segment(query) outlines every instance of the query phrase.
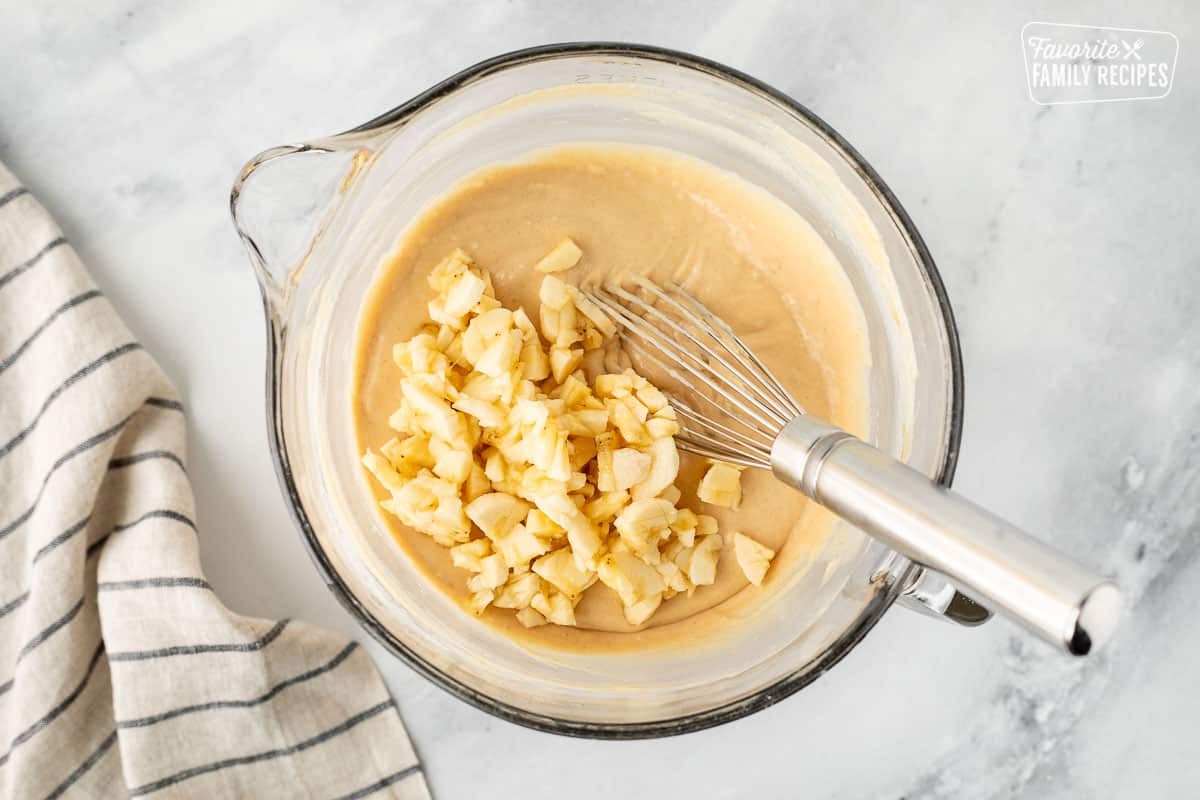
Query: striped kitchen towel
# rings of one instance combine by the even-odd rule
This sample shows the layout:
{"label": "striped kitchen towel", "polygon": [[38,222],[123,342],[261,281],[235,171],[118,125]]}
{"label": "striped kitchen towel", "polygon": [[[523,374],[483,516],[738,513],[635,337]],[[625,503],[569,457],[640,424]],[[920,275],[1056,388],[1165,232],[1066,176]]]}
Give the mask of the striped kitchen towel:
{"label": "striped kitchen towel", "polygon": [[201,573],[193,499],[185,468],[185,412],[172,385],[102,296],[46,211],[0,164],[0,798],[112,797],[291,798],[430,797],[393,699],[363,649],[305,623],[242,618],[224,608]]}

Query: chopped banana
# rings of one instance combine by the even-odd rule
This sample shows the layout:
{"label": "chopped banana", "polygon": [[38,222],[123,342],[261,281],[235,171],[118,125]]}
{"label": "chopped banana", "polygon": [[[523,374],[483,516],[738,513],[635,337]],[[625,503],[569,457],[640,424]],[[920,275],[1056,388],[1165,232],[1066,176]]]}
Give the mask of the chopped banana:
{"label": "chopped banana", "polygon": [[480,496],[467,505],[465,509],[467,515],[485,534],[488,538],[494,541],[506,535],[520,522],[524,519],[529,509],[528,505],[519,499],[503,492],[493,492]]}
{"label": "chopped banana", "polygon": [[496,588],[504,584],[508,577],[508,567],[503,558],[497,554],[492,554],[480,560],[481,571],[468,580],[467,586],[470,591],[475,592]]}
{"label": "chopped banana", "polygon": [[388,460],[373,452],[369,451],[362,457],[362,462],[385,488],[393,492],[399,491],[404,486],[404,481]]}
{"label": "chopped banana", "polygon": [[568,378],[552,391],[551,395],[562,400],[565,409],[577,409],[583,407],[592,394],[586,383],[572,376]]}
{"label": "chopped banana", "polygon": [[466,269],[458,278],[454,280],[444,293],[441,305],[446,314],[458,318],[463,317],[475,307],[483,296],[487,286],[484,280],[478,274]]}
{"label": "chopped banana", "polygon": [[667,586],[667,591],[678,593],[686,592],[694,588],[686,576],[676,563],[672,560],[667,559],[661,562],[656,568],[659,572]]}
{"label": "chopped banana", "polygon": [[614,520],[614,524],[618,531],[630,530],[641,531],[661,530],[669,527],[674,521],[677,515],[677,511],[672,504],[662,498],[653,498],[635,501],[625,508]]}
{"label": "chopped banana", "polygon": [[602,341],[616,335],[617,329],[615,325],[605,312],[591,300],[576,292],[573,297],[575,307],[595,328],[600,335]]}
{"label": "chopped banana", "polygon": [[467,606],[476,616],[481,615],[486,608],[493,600],[495,596],[495,592],[489,589],[475,592],[468,597]]}
{"label": "chopped banana", "polygon": [[475,369],[480,373],[494,377],[504,375],[510,372],[516,363],[523,347],[523,338],[521,332],[515,329],[510,330],[499,336],[487,344],[475,363]]}
{"label": "chopped banana", "polygon": [[530,607],[526,607],[518,610],[516,614],[516,618],[520,624],[527,628],[532,628],[541,626],[547,624],[547,620],[537,611]]}
{"label": "chopped banana", "polygon": [[598,567],[598,579],[617,594],[626,608],[633,606],[645,600],[661,594],[667,588],[662,578],[654,568],[632,554],[627,552],[614,552],[602,557]]}
{"label": "chopped banana", "polygon": [[439,454],[433,469],[434,474],[443,479],[459,485],[463,484],[470,476],[474,462],[470,452],[447,449]]}
{"label": "chopped banana", "polygon": [[436,436],[449,443],[467,445],[465,424],[461,415],[452,408],[448,402],[430,390],[412,382],[403,382],[401,386],[401,390],[410,407],[419,427],[429,434]]}
{"label": "chopped banana", "polygon": [[[608,423],[608,412],[603,409],[580,409],[576,411],[565,413],[558,420],[570,434],[576,436],[595,437],[604,433]],[[568,377],[568,381],[573,379]]]}
{"label": "chopped banana", "polygon": [[597,475],[596,486],[602,492],[609,492],[616,491],[616,482],[613,461],[615,435],[610,431],[596,436],[594,440],[596,451]]}
{"label": "chopped banana", "polygon": [[698,586],[712,584],[715,580],[716,569],[722,544],[722,539],[719,535],[713,534],[700,539],[693,548],[687,570],[688,576],[692,583]]}
{"label": "chopped banana", "polygon": [[428,285],[440,294],[444,294],[452,282],[469,269],[474,261],[462,249],[457,248],[434,267],[427,279]]}
{"label": "chopped banana", "polygon": [[578,597],[597,579],[594,571],[580,569],[577,565],[574,556],[570,550],[564,548],[539,558],[532,566],[532,571],[569,597]]}
{"label": "chopped banana", "polygon": [[462,337],[463,356],[473,367],[489,345],[508,334],[514,327],[513,312],[503,308],[496,308],[474,317],[468,325]]}
{"label": "chopped banana", "polygon": [[677,509],[674,520],[671,524],[671,529],[677,533],[685,530],[694,529],[698,526],[698,519],[696,514],[689,509]]}
{"label": "chopped banana", "polygon": [[532,601],[533,596],[542,590],[542,582],[539,576],[531,572],[526,572],[519,575],[514,574],[502,588],[496,594],[493,604],[500,608],[509,608],[518,609],[527,608]]}
{"label": "chopped banana", "polygon": [[670,527],[676,512],[674,506],[663,499],[654,498],[635,501],[621,511],[612,524],[628,548],[649,564],[656,564],[660,561],[659,544],[670,535]]}
{"label": "chopped banana", "polygon": [[494,547],[500,554],[509,567],[516,568],[526,565],[533,559],[547,552],[550,548],[549,544],[543,539],[533,534],[523,525],[517,524],[506,534],[494,540]]}
{"label": "chopped banana", "polygon": [[[539,300],[545,310],[559,311],[571,305],[573,301],[574,291],[572,287],[555,277],[548,275],[542,280],[539,292]],[[547,336],[548,339],[553,337]]]}
{"label": "chopped banana", "polygon": [[484,570],[480,560],[491,554],[491,545],[488,539],[482,538],[449,548],[453,566],[477,573]]}
{"label": "chopped banana", "polygon": [[635,626],[643,624],[660,606],[664,596],[663,594],[657,594],[636,603],[623,607],[623,613],[625,618],[628,623]]}
{"label": "chopped banana", "polygon": [[557,592],[540,592],[534,596],[531,602],[531,607],[545,617],[548,621],[561,626],[574,626],[576,623],[573,604],[567,596]]}
{"label": "chopped banana", "polygon": [[612,422],[626,443],[637,445],[650,445],[653,440],[642,421],[638,419],[636,411],[631,408],[629,404],[622,402],[618,399],[611,399],[606,402]]}
{"label": "chopped banana", "polygon": [[631,448],[622,448],[612,452],[612,466],[614,478],[615,490],[619,491],[628,489],[644,480],[650,471],[652,460],[651,456]]}
{"label": "chopped banana", "polygon": [[604,398],[613,398],[626,396],[633,391],[633,379],[631,375],[625,374],[603,374],[598,376],[594,382],[594,391],[597,396]]}
{"label": "chopped banana", "polygon": [[598,497],[585,504],[583,508],[584,514],[590,519],[597,523],[611,520],[616,517],[631,499],[627,491],[614,491],[612,492],[604,492]]}
{"label": "chopped banana", "polygon": [[638,389],[636,393],[637,398],[644,404],[649,411],[656,412],[666,407],[668,403],[666,396],[655,386],[648,384]]}
{"label": "chopped banana", "polygon": [[672,437],[678,434],[681,428],[677,421],[671,419],[661,418],[656,416],[647,420],[645,424],[648,432],[655,440],[659,440]]}
{"label": "chopped banana", "polygon": [[775,554],[773,550],[759,543],[739,532],[733,532],[735,557],[738,563],[749,582],[756,586],[761,586],[764,577]]}
{"label": "chopped banana", "polygon": [[484,471],[483,467],[473,460],[470,474],[469,475],[463,486],[463,496],[468,504],[480,496],[491,490],[491,483]]}
{"label": "chopped banana", "polygon": [[565,349],[582,340],[582,332],[579,325],[579,319],[573,304],[569,304],[558,311],[558,316],[556,324],[557,333],[552,343],[553,346]]}
{"label": "chopped banana", "polygon": [[673,438],[663,438],[654,441],[649,450],[651,465],[646,477],[631,489],[632,496],[636,499],[657,497],[674,483],[678,475],[680,463],[678,450]]}
{"label": "chopped banana", "polygon": [[[668,598],[714,582],[723,542],[715,518],[680,507],[678,419],[665,394],[633,369],[616,339],[615,322],[582,292],[552,274],[572,268],[583,255],[574,242],[566,238],[536,265],[542,273],[537,326],[524,309],[507,309],[495,296],[491,276],[460,249],[445,257],[430,273],[429,323],[410,339],[393,345],[400,401],[387,423],[397,434],[376,450],[364,452],[361,463],[387,495],[379,501],[383,509],[448,549],[452,563],[468,573],[466,607],[478,616],[490,605],[515,611],[518,622],[527,627],[575,624],[575,604],[597,580],[619,596],[628,625],[643,626]],[[713,464],[697,491],[702,501],[735,508],[740,498],[739,471],[727,465]],[[734,534],[734,550],[747,579],[760,584],[774,553],[740,534]]]}
{"label": "chopped banana", "polygon": [[538,508],[531,508],[525,521],[525,528],[532,534],[542,539],[553,540],[565,534],[565,530]]}
{"label": "chopped banana", "polygon": [[604,346],[605,342],[604,334],[602,333],[593,326],[589,324],[583,328],[583,342],[584,350],[589,352],[598,350]]}
{"label": "chopped banana", "polygon": [[674,505],[678,506],[682,496],[682,492],[674,485],[670,485],[661,491],[658,496],[671,502]]}
{"label": "chopped banana", "polygon": [[540,272],[551,273],[568,270],[576,265],[582,257],[582,251],[573,240],[568,237],[563,240],[536,264],[535,268]]}
{"label": "chopped banana", "polygon": [[702,479],[697,489],[697,497],[703,502],[718,506],[736,509],[740,502],[741,494],[740,480],[741,472],[733,466],[719,462],[714,462],[709,468]]}
{"label": "chopped banana", "polygon": [[495,428],[504,426],[506,422],[504,410],[498,405],[461,392],[459,396],[454,402],[452,407],[476,419],[482,427]]}
{"label": "chopped banana", "polygon": [[549,494],[536,498],[537,507],[566,532],[567,538],[577,560],[589,562],[595,557],[602,544],[597,528],[565,494]]}
{"label": "chopped banana", "polygon": [[550,369],[555,381],[561,383],[579,367],[583,357],[583,350],[575,348],[555,345],[550,348],[549,359]]}
{"label": "chopped banana", "polygon": [[522,365],[522,378],[529,381],[542,381],[550,374],[550,363],[547,355],[534,333],[535,341],[524,341],[519,360]]}

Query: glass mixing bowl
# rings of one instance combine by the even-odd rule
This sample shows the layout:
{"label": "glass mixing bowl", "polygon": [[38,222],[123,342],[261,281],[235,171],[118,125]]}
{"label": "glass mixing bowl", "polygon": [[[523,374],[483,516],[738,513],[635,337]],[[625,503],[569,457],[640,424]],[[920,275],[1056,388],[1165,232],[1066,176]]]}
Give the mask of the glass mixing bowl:
{"label": "glass mixing bowl", "polygon": [[580,43],[519,51],[477,64],[369,123],[341,134],[266,151],[245,165],[231,193],[232,213],[261,285],[267,322],[269,432],[280,481],[320,573],[339,600],[386,648],[437,684],[472,704],[514,722],[564,734],[619,738],[671,735],[714,725],[760,710],[807,685],[842,658],[896,601],[970,625],[988,616],[942,580],[840,521],[800,570],[774,583],[754,614],[713,640],[670,652],[550,654],[517,646],[457,607],[417,572],[379,519],[361,473],[353,439],[350,400],[353,343],[360,307],[380,265],[409,221],[459,179],[478,168],[559,143],[602,142],[667,147],[709,162],[769,191],[808,219],[840,260],[862,308],[870,343],[871,442],[948,485],[954,469],[961,430],[962,391],[960,358],[951,311],[933,262],[907,215],[871,167],[825,123],[786,96],[725,66],[682,53],[622,44]]}

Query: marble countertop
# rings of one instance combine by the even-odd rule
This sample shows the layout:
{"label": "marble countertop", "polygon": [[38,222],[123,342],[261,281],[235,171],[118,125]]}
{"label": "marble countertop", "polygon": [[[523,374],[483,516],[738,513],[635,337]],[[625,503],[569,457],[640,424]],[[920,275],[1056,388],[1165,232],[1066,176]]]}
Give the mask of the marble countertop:
{"label": "marble countertop", "polygon": [[[230,607],[247,614],[302,617],[366,639],[323,587],[288,517],[268,456],[263,411],[263,334],[259,296],[227,215],[228,189],[239,165],[262,148],[356,125],[473,61],[520,46],[585,38],[642,41],[688,50],[731,64],[787,91],[835,126],[875,165],[913,215],[941,268],[959,320],[967,371],[966,427],[957,487],[1117,575],[1131,604],[1115,643],[1094,660],[1067,661],[998,620],[971,632],[895,609],[839,667],[797,696],[742,721],[686,737],[635,743],[577,741],[529,731],[492,718],[450,697],[368,642],[399,701],[438,797],[601,797],[1086,798],[1191,796],[1200,780],[1194,724],[1200,713],[1200,630],[1188,592],[1200,582],[1200,233],[1196,218],[1200,164],[1200,75],[1188,67],[1200,28],[1200,9],[1166,1],[1057,3],[1055,12],[1023,1],[975,8],[918,0],[881,11],[864,3],[660,2],[643,6],[549,2],[243,3],[43,2],[6,5],[0,17],[0,156],[56,215],[105,291],[183,391],[192,420],[190,451],[206,573]],[[1170,97],[1152,102],[1040,107],[1028,97],[1017,35],[1025,21],[1044,20],[1171,30],[1181,41],[1180,71]]]}

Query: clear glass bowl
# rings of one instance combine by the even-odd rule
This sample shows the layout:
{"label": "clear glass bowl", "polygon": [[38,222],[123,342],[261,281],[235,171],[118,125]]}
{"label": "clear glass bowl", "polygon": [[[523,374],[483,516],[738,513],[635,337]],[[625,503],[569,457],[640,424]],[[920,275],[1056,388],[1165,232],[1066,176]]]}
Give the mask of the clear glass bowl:
{"label": "clear glass bowl", "polygon": [[867,323],[871,353],[872,441],[946,484],[952,477],[961,431],[961,365],[952,315],[932,259],[903,209],[868,164],[826,124],[790,98],[729,68],[687,54],[620,44],[582,43],[523,50],[478,64],[373,121],[340,135],[265,151],[245,166],[232,191],[231,210],[261,284],[268,326],[268,420],[280,481],[319,570],[334,594],[380,643],[434,682],[486,711],[519,723],[562,734],[617,738],[671,735],[714,725],[760,710],[807,685],[845,655],[899,597],[966,623],[984,618],[943,582],[842,522],[811,560],[773,588],[757,612],[727,634],[682,650],[610,654],[547,653],[521,648],[465,613],[424,580],[391,538],[375,511],[355,454],[350,407],[352,352],[358,313],[379,266],[409,221],[462,176],[495,161],[517,159],[534,149],[571,142],[606,142],[667,147],[706,160],[768,190],[808,219],[831,247],[853,284]]}

